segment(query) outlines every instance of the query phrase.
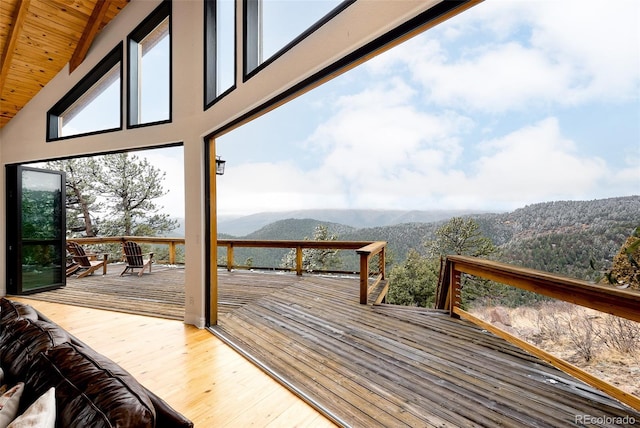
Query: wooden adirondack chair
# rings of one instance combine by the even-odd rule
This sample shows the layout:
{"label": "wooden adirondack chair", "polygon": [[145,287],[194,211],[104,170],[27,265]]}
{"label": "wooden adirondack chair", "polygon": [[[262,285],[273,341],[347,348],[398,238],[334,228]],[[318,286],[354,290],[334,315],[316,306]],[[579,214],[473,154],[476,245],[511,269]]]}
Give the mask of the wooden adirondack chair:
{"label": "wooden adirondack chair", "polygon": [[135,269],[141,269],[137,276],[142,276],[146,267],[151,274],[154,252],[143,254],[141,248],[136,242],[127,241],[122,243],[123,252],[125,256],[126,266],[120,275],[124,275],[127,271],[131,271],[132,274]]}
{"label": "wooden adirondack chair", "polygon": [[73,262],[77,265],[77,268],[69,267],[72,269],[67,269],[67,275],[70,275],[77,271],[81,271],[77,277],[80,278],[93,274],[93,272],[102,267],[104,276],[107,272],[107,264],[108,254],[103,254],[102,260],[98,260],[98,255],[94,253],[86,253],[83,248],[77,242],[69,241],[66,244],[67,251],[71,254]]}

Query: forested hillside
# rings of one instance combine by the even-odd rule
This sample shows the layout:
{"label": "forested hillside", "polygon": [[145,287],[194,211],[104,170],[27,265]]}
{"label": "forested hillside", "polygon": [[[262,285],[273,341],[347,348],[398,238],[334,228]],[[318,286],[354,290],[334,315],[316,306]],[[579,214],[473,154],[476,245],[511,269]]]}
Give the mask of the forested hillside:
{"label": "forested hillside", "polygon": [[[617,198],[589,201],[575,201],[551,202],[532,205],[498,216],[498,220],[505,230],[504,236],[489,235],[500,248],[501,252],[499,258],[504,261],[546,271],[559,273],[587,280],[598,280],[602,271],[610,268],[613,258],[627,239],[640,224],[640,196]],[[504,237],[509,238],[502,242],[498,241]],[[500,228],[496,228],[499,234]]]}
{"label": "forested hillside", "polygon": [[[324,222],[312,219],[291,219],[280,220],[267,225],[254,232],[242,237],[242,239],[261,240],[291,240],[312,239],[315,228],[319,225],[326,226],[330,235],[335,235],[341,240],[347,240],[346,236],[348,236],[355,228],[341,224]],[[268,249],[238,248],[234,250],[234,257],[236,264],[260,267],[279,267],[282,259],[289,250],[277,249]],[[233,238],[231,235],[223,234],[219,234],[219,238]]]}
{"label": "forested hillside", "polygon": [[329,233],[337,235],[344,240],[344,237],[356,229],[354,227],[346,226],[342,224],[323,222],[319,220],[311,219],[292,219],[280,220],[265,226],[260,229],[245,236],[244,239],[257,239],[255,240],[266,239],[297,240],[313,236],[313,232],[317,225],[322,224],[327,226]]}
{"label": "forested hillside", "polygon": [[467,210],[373,210],[351,209],[313,209],[282,212],[267,212],[238,217],[218,217],[218,232],[236,236],[244,236],[260,229],[272,223],[285,219],[314,219],[326,223],[335,223],[350,226],[354,228],[368,228],[394,225],[404,223],[426,223],[444,220],[456,216],[468,215],[475,212]]}
{"label": "forested hillside", "polygon": [[[626,240],[640,224],[640,195],[589,201],[561,201],[533,204],[508,213],[469,215],[478,223],[483,234],[490,238],[499,249],[498,260],[589,280],[598,280],[604,271],[611,267],[612,260]],[[270,224],[242,238],[251,239],[303,239],[312,237],[315,228],[319,223],[328,226],[329,232],[338,236],[339,240],[383,240],[388,242],[389,256],[393,263],[403,263],[409,248],[424,252],[424,243],[433,239],[435,231],[449,219],[428,223],[406,223],[389,226],[358,229],[354,227],[308,219],[287,219]],[[286,251],[243,250],[237,249],[236,262],[243,263],[246,258],[252,258],[254,266],[277,266]],[[354,267],[345,265],[348,270]]]}

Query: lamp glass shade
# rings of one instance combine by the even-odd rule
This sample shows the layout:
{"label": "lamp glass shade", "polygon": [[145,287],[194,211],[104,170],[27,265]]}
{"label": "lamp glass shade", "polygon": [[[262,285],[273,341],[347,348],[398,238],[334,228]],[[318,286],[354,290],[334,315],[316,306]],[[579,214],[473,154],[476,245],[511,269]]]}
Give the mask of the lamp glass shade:
{"label": "lamp glass shade", "polygon": [[216,174],[219,175],[223,175],[225,170],[225,165],[226,161],[222,160],[219,158],[217,158],[216,161]]}

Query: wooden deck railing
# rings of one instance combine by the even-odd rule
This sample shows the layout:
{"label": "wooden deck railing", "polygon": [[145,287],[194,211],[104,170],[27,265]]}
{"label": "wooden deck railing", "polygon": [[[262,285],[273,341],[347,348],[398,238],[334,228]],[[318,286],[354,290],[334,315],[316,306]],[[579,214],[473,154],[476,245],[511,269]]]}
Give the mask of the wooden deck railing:
{"label": "wooden deck railing", "polygon": [[640,398],[619,389],[549,353],[530,344],[474,316],[461,308],[462,294],[462,274],[467,274],[501,283],[593,309],[640,323],[640,293],[623,289],[594,284],[584,281],[550,273],[472,257],[452,255],[443,260],[436,298],[436,308],[449,310],[451,316],[464,318],[481,326],[487,330],[515,344],[572,375],[600,389],[636,409],[640,411]]}
{"label": "wooden deck railing", "polygon": [[77,242],[82,245],[101,244],[119,244],[125,241],[131,241],[141,243],[160,245],[168,245],[169,257],[168,264],[176,264],[176,247],[181,245],[184,246],[185,242],[185,238],[171,237],[157,237],[135,236],[116,236],[114,237],[96,237],[72,238],[67,240]]}
{"label": "wooden deck railing", "polygon": [[447,283],[441,289],[447,292],[438,296],[438,309],[449,309],[452,315],[456,315],[460,311],[461,297],[461,288],[460,275],[464,273],[487,279],[557,299],[587,307],[638,322],[640,322],[640,293],[612,287],[594,284],[584,281],[550,273],[472,257],[460,256],[446,256]]}
{"label": "wooden deck railing", "polygon": [[[360,258],[360,304],[366,304],[371,291],[375,289],[385,280],[385,254],[386,242],[380,241],[376,242],[364,241],[329,241],[307,240],[253,240],[231,239],[218,239],[218,247],[226,247],[226,267],[229,271],[235,268],[246,269],[251,267],[236,265],[234,259],[234,248],[273,248],[296,249],[296,265],[294,269],[297,275],[303,275],[303,249],[337,250],[355,250]],[[371,262],[374,256],[378,256],[378,263],[374,272],[375,276],[371,282],[369,273],[372,267]],[[386,288],[384,288],[380,295],[386,295]]]}
{"label": "wooden deck railing", "polygon": [[[323,241],[301,240],[253,240],[231,239],[219,239],[217,242],[219,247],[226,247],[226,270],[250,268],[246,266],[236,265],[234,261],[234,248],[273,248],[296,249],[296,265],[295,270],[298,276],[303,274],[303,249],[348,250],[355,250],[360,258],[360,303],[366,304],[370,293],[379,286],[383,285],[382,290],[378,289],[379,298],[385,297],[387,290],[385,282],[385,256],[386,242],[354,241]],[[163,237],[126,236],[116,236],[114,237],[101,237],[77,238],[69,239],[84,245],[89,244],[118,244],[125,241],[169,246],[169,264],[176,264],[176,247],[185,244],[185,238]],[[378,255],[377,266],[371,266],[372,259]],[[370,281],[369,272],[373,269],[374,276]]]}
{"label": "wooden deck railing", "polygon": [[[355,251],[360,257],[360,304],[367,304],[369,294],[373,290],[386,278],[385,267],[386,262],[385,257],[386,242],[378,241],[369,244]],[[378,256],[377,276],[374,279],[372,284],[369,284],[368,274],[371,261],[375,256]],[[379,295],[385,296],[389,286],[387,284],[384,291]],[[377,303],[379,303],[381,299],[377,299]],[[364,271],[367,275],[362,275]]]}

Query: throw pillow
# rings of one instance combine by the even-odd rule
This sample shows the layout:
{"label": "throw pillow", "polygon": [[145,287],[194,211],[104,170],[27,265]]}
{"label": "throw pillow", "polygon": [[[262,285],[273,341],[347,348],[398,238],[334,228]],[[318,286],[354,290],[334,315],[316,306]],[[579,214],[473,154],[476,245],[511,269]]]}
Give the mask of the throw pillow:
{"label": "throw pillow", "polygon": [[21,415],[17,417],[14,421],[9,424],[7,428],[55,428],[56,414],[55,388],[51,387],[47,392],[40,397]]}
{"label": "throw pillow", "polygon": [[24,389],[24,382],[20,382],[5,392],[0,398],[0,428],[5,428],[15,419],[17,415],[21,397]]}

